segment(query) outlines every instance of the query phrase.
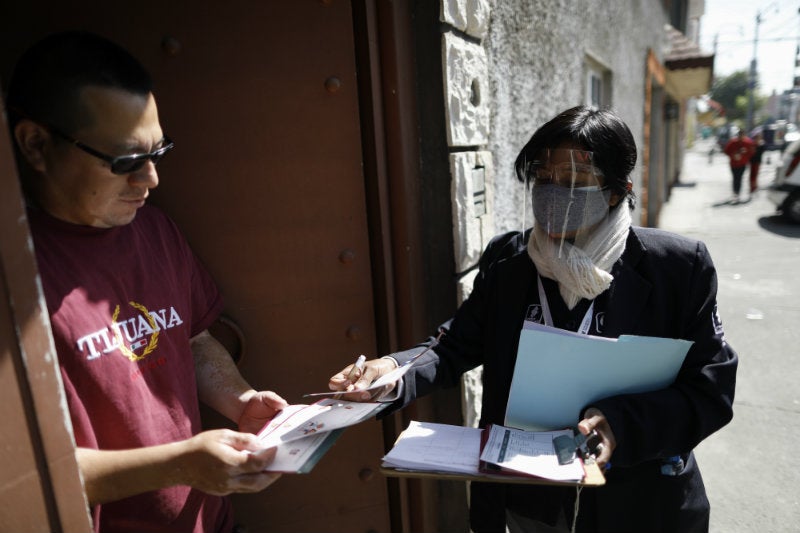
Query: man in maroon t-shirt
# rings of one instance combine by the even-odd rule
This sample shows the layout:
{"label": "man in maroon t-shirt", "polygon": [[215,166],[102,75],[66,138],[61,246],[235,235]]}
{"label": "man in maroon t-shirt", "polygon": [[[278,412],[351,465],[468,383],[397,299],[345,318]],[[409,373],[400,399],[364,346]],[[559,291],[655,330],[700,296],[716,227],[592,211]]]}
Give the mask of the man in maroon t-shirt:
{"label": "man in maroon t-shirt", "polygon": [[[228,352],[206,330],[220,312],[222,301],[214,283],[193,254],[174,224],[161,212],[144,204],[150,190],[159,184],[155,165],[174,145],[162,131],[149,75],[127,51],[104,39],[84,32],[66,32],[43,39],[21,57],[10,83],[7,101],[12,135],[16,142],[29,209],[28,214],[76,441],[78,463],[97,531],[230,531],[233,526],[229,503],[222,496],[234,492],[258,492],[273,483],[279,476],[262,470],[273,460],[275,449],[260,450],[254,434],[287,403],[271,391],[255,391],[240,375]],[[201,431],[198,401],[206,403],[238,424],[239,431],[221,430]]]}

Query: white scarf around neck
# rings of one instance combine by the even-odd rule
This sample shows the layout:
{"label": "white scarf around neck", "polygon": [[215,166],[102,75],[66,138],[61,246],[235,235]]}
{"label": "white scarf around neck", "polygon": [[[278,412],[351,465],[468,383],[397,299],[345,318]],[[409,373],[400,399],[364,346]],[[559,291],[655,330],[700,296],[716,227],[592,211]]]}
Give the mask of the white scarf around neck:
{"label": "white scarf around neck", "polygon": [[535,224],[527,246],[528,254],[534,263],[540,275],[556,280],[562,297],[570,311],[583,298],[592,300],[607,289],[613,280],[610,270],[623,253],[632,220],[629,207],[623,198],[624,203],[609,211],[609,215],[590,233],[576,237],[574,245],[561,238],[552,239],[539,224]]}

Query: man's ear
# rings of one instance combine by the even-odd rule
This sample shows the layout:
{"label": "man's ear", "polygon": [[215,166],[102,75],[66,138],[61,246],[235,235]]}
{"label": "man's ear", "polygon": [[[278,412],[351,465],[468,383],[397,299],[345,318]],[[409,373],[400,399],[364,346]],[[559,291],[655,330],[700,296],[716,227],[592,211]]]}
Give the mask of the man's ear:
{"label": "man's ear", "polygon": [[41,125],[28,119],[21,119],[14,129],[14,136],[21,154],[33,169],[40,173],[45,173],[46,169],[46,156],[45,151],[51,139],[51,135],[49,131]]}

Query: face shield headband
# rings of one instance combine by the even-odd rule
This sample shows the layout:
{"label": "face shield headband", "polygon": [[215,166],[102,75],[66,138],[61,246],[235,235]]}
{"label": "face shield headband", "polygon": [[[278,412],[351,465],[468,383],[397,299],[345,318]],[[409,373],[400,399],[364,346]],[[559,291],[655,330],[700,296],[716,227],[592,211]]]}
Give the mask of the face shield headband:
{"label": "face shield headband", "polygon": [[532,184],[532,200],[535,223],[541,227],[552,239],[572,239],[596,226],[609,212],[610,188],[605,186],[604,177],[601,170],[593,164],[593,152],[571,149],[544,149],[536,160],[529,163],[526,172],[526,181]]}

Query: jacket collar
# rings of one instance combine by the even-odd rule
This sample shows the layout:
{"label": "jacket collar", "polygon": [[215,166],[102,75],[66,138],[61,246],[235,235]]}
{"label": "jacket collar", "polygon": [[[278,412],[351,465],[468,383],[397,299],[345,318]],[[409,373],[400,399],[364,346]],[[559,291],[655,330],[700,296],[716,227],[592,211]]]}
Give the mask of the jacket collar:
{"label": "jacket collar", "polygon": [[[623,254],[612,270],[614,278],[606,301],[614,301],[624,306],[619,312],[607,313],[603,336],[614,337],[633,331],[643,313],[648,298],[652,289],[651,283],[640,275],[637,269],[647,249],[637,236],[635,228],[631,227]],[[529,291],[536,278],[536,270],[527,253],[525,240],[512,255],[498,264],[498,294],[503,295],[509,314],[516,322],[507,325],[517,330],[524,319]]]}

